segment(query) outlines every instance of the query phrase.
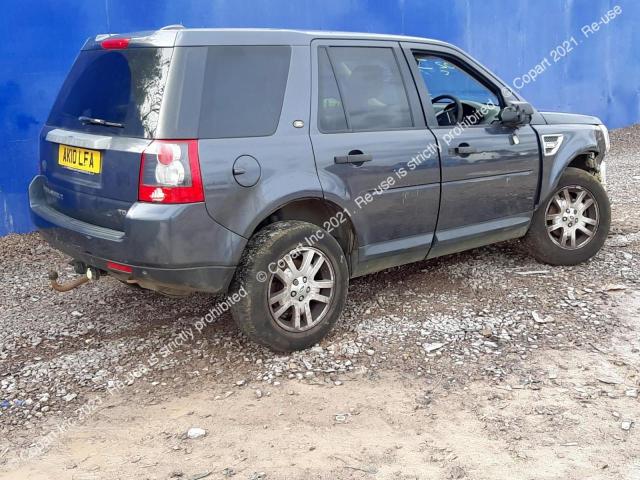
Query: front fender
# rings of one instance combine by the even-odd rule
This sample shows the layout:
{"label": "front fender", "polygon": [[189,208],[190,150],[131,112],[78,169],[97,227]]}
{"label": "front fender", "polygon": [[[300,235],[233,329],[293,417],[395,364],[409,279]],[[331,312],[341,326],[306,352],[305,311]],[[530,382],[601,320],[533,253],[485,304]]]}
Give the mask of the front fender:
{"label": "front fender", "polygon": [[[596,125],[576,124],[568,125],[532,125],[539,137],[541,145],[541,175],[538,199],[538,205],[544,202],[555,189],[561,176],[572,161],[581,155],[594,153],[593,167],[598,171],[606,153],[604,134]],[[551,155],[545,152],[543,137],[548,136],[562,135],[563,139],[559,149]]]}

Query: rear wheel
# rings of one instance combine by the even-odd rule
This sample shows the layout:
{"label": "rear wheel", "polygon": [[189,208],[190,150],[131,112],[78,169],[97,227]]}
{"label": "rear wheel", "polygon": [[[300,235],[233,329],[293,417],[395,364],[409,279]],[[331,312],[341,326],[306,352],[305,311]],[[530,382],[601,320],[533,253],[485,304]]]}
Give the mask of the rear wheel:
{"label": "rear wheel", "polygon": [[278,351],[300,350],[312,346],[323,338],[335,323],[343,308],[348,286],[348,271],[346,259],[339,244],[328,232],[313,224],[297,221],[276,222],[264,228],[250,240],[231,286],[231,294],[244,288],[247,294],[232,306],[232,314],[240,329],[253,340]]}
{"label": "rear wheel", "polygon": [[531,227],[525,238],[533,256],[540,261],[554,265],[573,265],[584,262],[593,257],[602,247],[608,235],[611,219],[610,204],[607,194],[602,185],[594,176],[585,171],[574,168],[567,168],[554,191],[544,204],[540,205],[533,218]]}

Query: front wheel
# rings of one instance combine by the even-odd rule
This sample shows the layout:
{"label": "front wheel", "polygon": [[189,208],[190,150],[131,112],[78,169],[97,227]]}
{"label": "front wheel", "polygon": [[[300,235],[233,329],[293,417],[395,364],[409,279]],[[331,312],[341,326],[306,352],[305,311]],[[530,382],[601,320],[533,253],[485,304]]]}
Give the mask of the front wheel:
{"label": "front wheel", "polygon": [[556,188],[544,204],[541,204],[534,215],[530,229],[524,240],[535,259],[553,265],[575,265],[589,260],[601,249],[609,233],[611,218],[610,202],[604,187],[594,176],[583,170],[570,167],[563,174]]}
{"label": "front wheel", "polygon": [[231,286],[231,292],[247,291],[232,307],[233,318],[242,331],[253,340],[277,351],[290,351],[303,349],[314,345],[326,335],[339,317],[345,302],[349,278],[346,258],[338,242],[325,230],[310,223],[298,221],[282,221],[267,226],[250,239]]}

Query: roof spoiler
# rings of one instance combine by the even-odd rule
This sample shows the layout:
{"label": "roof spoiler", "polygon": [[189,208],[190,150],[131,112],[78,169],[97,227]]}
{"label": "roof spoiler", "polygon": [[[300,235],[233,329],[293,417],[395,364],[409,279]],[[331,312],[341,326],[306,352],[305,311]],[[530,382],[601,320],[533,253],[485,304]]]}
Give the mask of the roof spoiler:
{"label": "roof spoiler", "polygon": [[163,27],[159,29],[160,31],[169,30],[180,30],[185,29],[185,26],[181,24],[172,24]]}
{"label": "roof spoiler", "polygon": [[97,50],[102,49],[101,44],[104,40],[129,39],[129,48],[142,47],[174,47],[176,38],[184,27],[180,25],[169,25],[159,30],[136,32],[121,34],[100,34],[88,39],[81,50]]}

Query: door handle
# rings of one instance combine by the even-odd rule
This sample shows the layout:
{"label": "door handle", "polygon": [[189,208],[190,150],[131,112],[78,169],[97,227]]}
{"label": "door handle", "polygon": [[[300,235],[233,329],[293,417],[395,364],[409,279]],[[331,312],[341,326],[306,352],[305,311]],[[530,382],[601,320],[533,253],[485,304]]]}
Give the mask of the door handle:
{"label": "door handle", "polygon": [[450,149],[450,154],[453,155],[468,155],[476,153],[478,153],[478,151],[475,147],[471,147],[469,144],[463,143],[457,147],[453,149]]}
{"label": "door handle", "polygon": [[339,156],[335,156],[334,160],[336,164],[359,164],[373,160],[373,156],[370,154],[365,154],[359,151],[352,151],[347,155]]}

